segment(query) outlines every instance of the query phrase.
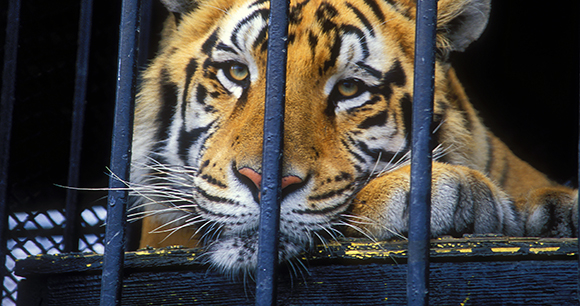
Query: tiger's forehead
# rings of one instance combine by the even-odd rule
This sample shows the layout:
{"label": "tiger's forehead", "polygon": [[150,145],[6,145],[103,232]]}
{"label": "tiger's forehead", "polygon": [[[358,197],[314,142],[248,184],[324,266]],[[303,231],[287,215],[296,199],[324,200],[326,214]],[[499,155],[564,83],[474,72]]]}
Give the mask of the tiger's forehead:
{"label": "tiger's forehead", "polygon": [[[291,1],[289,10],[288,57],[289,65],[296,67],[309,67],[302,72],[323,76],[328,75],[345,74],[368,81],[371,85],[380,75],[380,71],[384,71],[390,67],[394,56],[391,51],[396,50],[396,46],[389,48],[384,35],[390,19],[396,18],[396,12],[384,3],[379,4],[372,0],[349,1],[337,0],[307,0],[305,1]],[[267,41],[267,21],[269,13],[269,1],[249,1],[244,4],[234,7],[224,16],[224,20],[218,24],[220,41],[216,46],[215,56],[233,57],[247,64],[257,61],[265,60]],[[337,75],[336,79],[343,76]]]}

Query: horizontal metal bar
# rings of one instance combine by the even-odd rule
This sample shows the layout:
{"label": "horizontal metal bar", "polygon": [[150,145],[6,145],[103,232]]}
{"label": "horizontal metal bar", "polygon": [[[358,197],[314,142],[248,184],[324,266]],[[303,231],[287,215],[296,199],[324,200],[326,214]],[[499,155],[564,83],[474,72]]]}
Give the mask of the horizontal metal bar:
{"label": "horizontal metal bar", "polygon": [[409,250],[407,282],[407,305],[428,305],[429,254],[430,222],[431,171],[432,163],[429,145],[431,134],[431,125],[433,113],[433,106],[435,55],[435,44],[437,4],[437,0],[418,0],[417,6],[414,72],[413,110],[412,119],[412,146],[411,177],[409,217],[409,239],[408,246]]}

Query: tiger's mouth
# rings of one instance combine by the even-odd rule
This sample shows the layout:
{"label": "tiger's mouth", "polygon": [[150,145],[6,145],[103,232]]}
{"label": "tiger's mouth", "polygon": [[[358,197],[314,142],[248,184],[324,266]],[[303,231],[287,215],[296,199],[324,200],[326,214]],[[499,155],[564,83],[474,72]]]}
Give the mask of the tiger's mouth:
{"label": "tiger's mouth", "polygon": [[[190,237],[190,246],[198,245],[206,251],[203,256],[205,262],[220,272],[233,275],[252,273],[257,266],[257,257],[259,241],[258,234],[260,214],[260,194],[261,174],[254,170],[245,170],[248,166],[235,167],[229,162],[227,186],[218,186],[220,181],[212,177],[210,173],[202,173],[197,169],[177,166],[173,167],[162,164],[146,168],[153,173],[155,178],[145,183],[129,183],[133,191],[133,196],[139,196],[142,202],[137,207],[131,218],[152,216],[159,226],[149,233],[170,237],[174,232],[183,230],[184,238]],[[320,190],[320,177],[314,174],[308,174],[299,180],[294,176],[285,176],[294,184],[283,184],[280,208],[280,223],[278,255],[280,263],[290,261],[311,246],[341,237],[340,227],[353,195],[362,181],[358,179],[350,182],[343,176],[335,175],[342,187],[342,192]],[[146,208],[142,213],[138,208]]]}
{"label": "tiger's mouth", "polygon": [[[208,207],[216,207],[216,203],[211,203],[201,200],[197,212],[202,214],[203,219],[212,220],[213,224],[206,228],[203,241],[207,263],[213,268],[223,273],[234,275],[253,273],[257,266],[259,240],[260,198],[260,189],[261,179],[259,173],[246,167],[231,167],[231,173],[243,187],[245,196],[238,199],[240,214],[235,216],[231,215],[227,218]],[[350,196],[341,200],[341,205],[328,211],[311,209],[309,200],[314,182],[311,175],[307,175],[303,180],[297,181],[293,184],[282,184],[278,246],[278,259],[280,263],[291,260],[301,253],[317,243],[325,243],[328,238],[333,239],[342,234],[334,228],[340,224],[341,213],[345,211],[350,201]],[[207,233],[213,228],[218,229],[213,233]],[[205,209],[201,207],[208,205]],[[266,233],[272,235],[276,233]]]}

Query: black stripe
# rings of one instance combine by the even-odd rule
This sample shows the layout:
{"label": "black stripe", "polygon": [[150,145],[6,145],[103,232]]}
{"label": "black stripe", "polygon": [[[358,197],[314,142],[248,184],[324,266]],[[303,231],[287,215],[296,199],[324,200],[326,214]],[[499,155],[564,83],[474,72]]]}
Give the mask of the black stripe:
{"label": "black stripe", "polygon": [[374,95],[371,99],[364,102],[363,104],[356,108],[349,109],[348,108],[347,113],[350,114],[355,111],[353,110],[358,110],[363,109],[363,107],[369,106],[373,105],[382,100],[381,97],[381,96]]}
{"label": "black stripe", "polygon": [[[345,187],[341,189],[337,190],[333,190],[329,192],[323,194],[311,196],[308,197],[309,200],[316,201],[324,200],[338,196],[342,196],[346,192],[353,190],[353,186],[349,184]],[[326,212],[335,210],[339,207],[343,206],[345,204],[342,204],[335,207],[332,207],[320,210],[313,210],[307,209],[300,211],[293,211],[299,214],[323,214]]]}
{"label": "black stripe", "polygon": [[268,2],[270,0],[258,0],[254,2],[248,7],[257,6],[264,3]]}
{"label": "black stripe", "polygon": [[360,61],[356,63],[358,66],[374,77],[378,79],[382,78],[380,77],[382,76],[380,71],[372,67],[361,61]]}
{"label": "black stripe", "polygon": [[370,7],[372,11],[375,15],[378,20],[384,21],[385,19],[385,17],[379,6],[375,0],[363,0],[365,4],[366,4]]}
{"label": "black stripe", "polygon": [[[357,153],[350,149],[351,146],[343,139],[341,139],[341,142],[345,149],[361,163],[364,164],[366,163],[366,160],[361,156]],[[349,138],[351,143],[353,143],[352,139]]]}
{"label": "black stripe", "polygon": [[474,233],[475,229],[474,224],[474,214],[475,214],[473,202],[474,198],[469,188],[464,184],[458,184],[456,187],[456,192],[457,196],[454,207],[455,207],[453,215],[454,216],[455,224],[453,228],[453,232],[448,233],[454,237],[461,237],[461,234],[466,233]]}
{"label": "black stripe", "polygon": [[264,20],[267,20],[269,14],[269,10],[267,9],[260,9],[255,11],[251,14],[247,16],[239,22],[238,23],[232,32],[231,36],[230,38],[232,42],[237,48],[241,50],[241,48],[238,42],[238,33],[242,27],[246,24],[251,22],[255,19],[259,17],[260,17]]}
{"label": "black stripe", "polygon": [[351,25],[344,25],[340,28],[343,32],[343,36],[345,34],[350,34],[354,35],[358,37],[357,41],[359,42],[361,47],[363,51],[363,59],[365,59],[369,57],[370,53],[367,45],[366,36],[361,30],[361,29],[355,26]]}
{"label": "black stripe", "polygon": [[406,131],[408,140],[407,143],[407,149],[409,149],[409,147],[412,142],[412,105],[411,98],[409,94],[405,94],[403,98],[400,100],[401,110],[402,108],[404,127]]}
{"label": "black stripe", "polygon": [[402,67],[400,61],[396,60],[390,70],[386,72],[383,76],[382,84],[393,84],[400,87],[405,86],[407,79],[405,72]]}
{"label": "black stripe", "polygon": [[[201,104],[205,104],[205,99],[207,96],[207,90],[203,85],[199,84],[198,84],[196,92],[196,98],[197,102]],[[185,120],[185,117],[182,118]]]}
{"label": "black stripe", "polygon": [[330,48],[331,54],[329,59],[325,61],[323,68],[323,72],[327,72],[329,68],[334,66],[336,63],[338,56],[340,55],[340,51],[342,42],[340,36],[336,35],[335,38],[334,42]]}
{"label": "black stripe", "polygon": [[315,15],[317,20],[322,23],[335,17],[338,15],[338,11],[335,7],[330,4],[326,2],[322,2],[316,11]]}
{"label": "black stripe", "polygon": [[356,146],[364,153],[371,158],[372,161],[390,162],[400,160],[405,154],[407,150],[403,150],[395,153],[386,151],[386,150],[379,148],[370,149],[365,142],[359,141]]}
{"label": "black stripe", "polygon": [[200,178],[204,180],[208,183],[222,188],[226,188],[228,186],[212,176],[207,174],[203,174]]}
{"label": "black stripe", "polygon": [[[399,61],[395,61],[395,62],[392,68],[382,76],[381,83],[377,86],[369,87],[369,91],[374,94],[379,94],[383,96],[386,101],[389,101],[393,92],[392,85],[400,86],[404,86],[406,83],[406,76],[403,70]],[[401,105],[405,102],[402,100],[409,100],[410,103],[410,98],[407,94],[401,101]],[[404,107],[404,115],[406,109]],[[409,114],[410,117],[410,111]]]}
{"label": "black stripe", "polygon": [[192,81],[193,76],[197,70],[197,66],[198,66],[197,62],[193,57],[189,62],[186,68],[186,77],[184,91],[182,99],[182,103],[181,108],[182,119],[185,120],[185,117],[187,105],[187,98],[191,81]]}
{"label": "black stripe", "polygon": [[312,57],[314,61],[315,55],[315,50],[317,46],[318,42],[318,37],[311,31],[309,31],[308,38],[308,42],[311,49]]}
{"label": "black stripe", "polygon": [[260,31],[259,35],[258,36],[254,42],[252,46],[253,49],[258,49],[258,45],[261,44],[262,44],[262,52],[264,52],[264,45],[266,49],[265,50],[267,50],[266,38],[267,38],[267,27],[263,27]]}
{"label": "black stripe", "polygon": [[503,169],[502,170],[501,175],[498,181],[499,185],[502,187],[504,187],[510,167],[509,163],[507,162],[507,158],[504,157]]}
{"label": "black stripe", "polygon": [[233,53],[237,55],[238,53],[235,49],[227,45],[222,42],[219,42],[215,48],[218,50],[222,50],[228,52]]}
{"label": "black stripe", "polygon": [[193,143],[198,139],[200,135],[208,131],[211,126],[212,126],[213,122],[207,126],[194,129],[188,132],[183,127],[180,133],[178,143],[178,154],[183,162],[187,165],[187,156],[188,150]]}
{"label": "black stripe", "polygon": [[386,111],[382,111],[377,114],[371,117],[366,118],[363,122],[358,125],[359,130],[360,129],[368,129],[375,126],[381,126],[385,124],[387,120],[387,115],[388,115]]}
{"label": "black stripe", "polygon": [[351,4],[350,3],[346,3],[346,6],[352,10],[360,21],[362,22],[365,27],[370,32],[371,36],[375,37],[374,30],[374,29],[369,21],[364,15],[364,14]]}
{"label": "black stripe", "polygon": [[[203,197],[208,200],[214,203],[224,203],[228,204],[239,205],[239,203],[234,201],[235,200],[210,195],[207,193],[202,189],[200,187],[194,186],[194,190]],[[219,217],[236,217],[233,215],[226,215],[222,213],[217,213],[207,209],[200,205],[196,205],[196,209],[198,209],[207,214]]]}
{"label": "black stripe", "polygon": [[289,33],[288,36],[287,42],[288,40],[288,45],[293,44],[295,41],[296,36],[295,33]]}
{"label": "black stripe", "polygon": [[169,137],[170,126],[177,106],[178,85],[170,81],[170,76],[166,69],[161,70],[161,107],[160,111],[157,115],[157,120],[159,123],[159,128],[156,137],[157,141],[164,140]]}
{"label": "black stripe", "polygon": [[309,1],[308,0],[301,3],[294,4],[290,9],[288,15],[288,21],[290,25],[297,24],[301,22],[303,18],[302,16],[303,8],[305,5],[309,3]]}
{"label": "black stripe", "polygon": [[202,51],[209,56],[211,56],[212,48],[216,45],[217,41],[217,34],[218,30],[216,29],[210,36],[203,44],[202,47]]}

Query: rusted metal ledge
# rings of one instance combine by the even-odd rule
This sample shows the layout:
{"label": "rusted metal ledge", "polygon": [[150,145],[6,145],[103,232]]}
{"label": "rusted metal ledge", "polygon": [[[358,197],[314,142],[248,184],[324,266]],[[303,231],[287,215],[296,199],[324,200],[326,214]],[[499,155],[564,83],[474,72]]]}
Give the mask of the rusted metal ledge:
{"label": "rusted metal ledge", "polygon": [[[478,236],[458,239],[444,238],[431,241],[430,303],[436,305],[490,305],[501,304],[524,305],[577,305],[578,239],[549,239]],[[358,239],[344,239],[324,246],[318,246],[301,257],[306,269],[299,263],[285,264],[280,268],[278,304],[358,305],[406,305],[406,270],[407,242],[374,242]],[[122,305],[183,305],[200,304],[223,305],[252,305],[254,301],[252,290],[254,285],[249,278],[234,280],[209,269],[203,263],[202,249],[173,248],[147,249],[126,253]],[[100,275],[103,259],[102,254],[71,254],[34,256],[18,262],[14,271],[25,278],[19,286],[19,305],[99,305]]]}

